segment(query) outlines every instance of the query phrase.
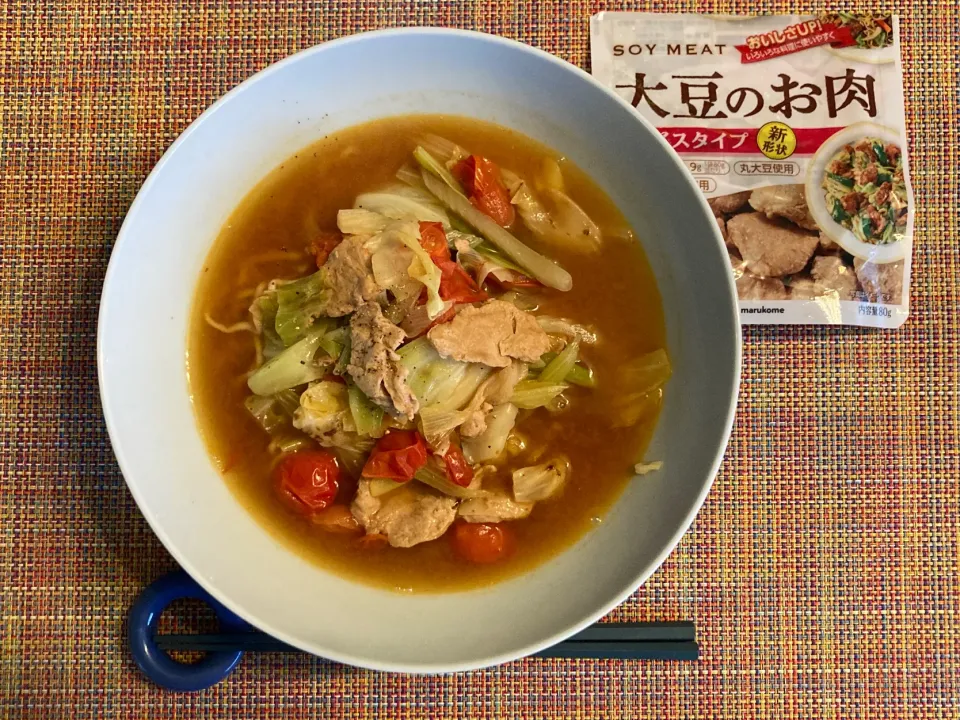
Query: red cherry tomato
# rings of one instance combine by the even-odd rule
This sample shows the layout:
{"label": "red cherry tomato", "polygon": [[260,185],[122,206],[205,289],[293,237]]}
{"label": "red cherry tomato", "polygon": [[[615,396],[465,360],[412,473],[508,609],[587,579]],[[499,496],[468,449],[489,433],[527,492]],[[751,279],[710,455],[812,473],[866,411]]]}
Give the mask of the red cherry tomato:
{"label": "red cherry tomato", "polygon": [[283,458],[275,470],[275,482],[278,491],[285,500],[295,508],[307,515],[319,512],[329,506],[335,498],[339,487],[340,470],[336,458],[332,453],[322,450],[306,450],[289,455]]}
{"label": "red cherry tomato", "polygon": [[514,547],[513,535],[508,529],[498,524],[474,523],[462,523],[455,526],[452,538],[455,550],[459,556],[470,562],[480,564],[487,564],[495,562],[505,557],[511,553]]}
{"label": "red cherry tomato", "polygon": [[321,231],[318,235],[312,242],[309,249],[315,257],[318,268],[323,266],[331,253],[342,241],[342,236],[339,232],[333,231]]}
{"label": "red cherry tomato", "polygon": [[474,280],[458,263],[451,260],[439,261],[434,260],[435,264],[441,269],[441,280],[439,290],[440,298],[446,301],[452,301],[457,304],[479,302],[489,299],[487,293],[478,288]]}
{"label": "red cherry tomato", "polygon": [[460,447],[451,444],[444,458],[448,480],[461,487],[468,487],[473,479],[474,475],[473,469],[467,462]]}
{"label": "red cherry tomato", "polygon": [[419,225],[421,240],[421,244],[434,261],[448,261],[452,258],[442,223],[421,221]]}
{"label": "red cherry tomato", "polygon": [[473,155],[456,164],[453,169],[453,173],[463,184],[472,203],[501,226],[506,227],[515,221],[515,211],[508,192],[502,181],[499,169],[493,162],[481,156]]}
{"label": "red cherry tomato", "polygon": [[404,482],[412,479],[416,471],[427,462],[427,450],[424,440],[417,431],[403,430],[391,430],[379,440],[364,466],[361,475],[367,478],[386,478]]}

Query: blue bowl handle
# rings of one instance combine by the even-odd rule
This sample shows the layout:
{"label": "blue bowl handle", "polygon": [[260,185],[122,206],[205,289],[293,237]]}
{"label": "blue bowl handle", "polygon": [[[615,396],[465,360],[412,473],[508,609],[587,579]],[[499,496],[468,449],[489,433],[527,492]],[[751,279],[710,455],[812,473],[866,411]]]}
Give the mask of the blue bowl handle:
{"label": "blue bowl handle", "polygon": [[195,691],[207,688],[221,681],[235,669],[244,654],[240,651],[211,652],[195,664],[179,663],[158,647],[153,638],[159,617],[174,601],[182,599],[196,599],[205,603],[214,611],[223,632],[248,632],[252,627],[213,598],[184,571],[175,571],[159,579],[143,590],[129,612],[128,621],[128,640],[135,663],[152,682],[167,689],[178,691]]}

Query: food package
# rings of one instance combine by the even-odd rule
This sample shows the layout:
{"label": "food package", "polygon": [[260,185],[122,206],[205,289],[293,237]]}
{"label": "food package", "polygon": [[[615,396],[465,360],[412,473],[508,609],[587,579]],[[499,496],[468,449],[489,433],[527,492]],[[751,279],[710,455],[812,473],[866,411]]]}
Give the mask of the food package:
{"label": "food package", "polygon": [[640,112],[679,154],[709,203],[730,258],[740,301],[741,321],[746,324],[840,324],[897,328],[907,319],[914,208],[909,179],[897,16],[880,13],[826,13],[816,16],[776,16],[750,17],[604,12],[591,18],[592,74]]}

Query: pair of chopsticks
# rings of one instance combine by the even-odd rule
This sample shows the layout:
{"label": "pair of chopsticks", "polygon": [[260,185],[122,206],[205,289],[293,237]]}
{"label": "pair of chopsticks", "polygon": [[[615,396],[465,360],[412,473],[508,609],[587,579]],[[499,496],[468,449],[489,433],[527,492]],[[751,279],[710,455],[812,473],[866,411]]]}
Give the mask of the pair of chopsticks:
{"label": "pair of chopsticks", "polygon": [[[554,646],[537,653],[537,657],[579,659],[659,660],[691,661],[699,658],[699,647],[696,641],[694,623],[685,621],[666,622],[598,623]],[[259,631],[245,631],[232,633],[155,635],[154,639],[159,649],[169,652],[176,651],[211,652],[234,651],[261,653],[291,653],[299,650]]]}

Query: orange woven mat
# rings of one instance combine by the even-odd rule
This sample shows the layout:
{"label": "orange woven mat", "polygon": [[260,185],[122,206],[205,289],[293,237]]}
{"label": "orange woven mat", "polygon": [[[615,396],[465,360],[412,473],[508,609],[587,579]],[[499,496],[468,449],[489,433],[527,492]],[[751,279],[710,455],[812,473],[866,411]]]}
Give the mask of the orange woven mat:
{"label": "orange woven mat", "polygon": [[[227,89],[289,53],[338,36],[383,26],[427,24],[481,29],[528,42],[584,67],[588,61],[588,16],[601,9],[652,9],[652,3],[513,0],[398,2],[387,0],[141,0],[34,2],[7,0],[0,7],[0,716],[14,718],[280,718],[870,718],[957,718],[960,701],[960,587],[958,581],[960,382],[958,79],[960,24],[953,0],[897,3],[902,19],[907,111],[917,212],[911,317],[900,332],[797,327],[747,329],[740,410],[726,462],[695,526],[660,571],[614,615],[619,619],[682,618],[696,620],[704,654],[698,663],[526,660],[483,672],[436,678],[386,676],[296,655],[249,656],[229,679],[204,693],[180,696],[151,687],[136,671],[124,644],[124,613],[140,589],[174,565],[144,522],[118,473],[101,417],[95,373],[95,325],[101,282],[119,225],[147,172],[186,125]],[[655,10],[809,12],[814,3],[668,2]]]}

